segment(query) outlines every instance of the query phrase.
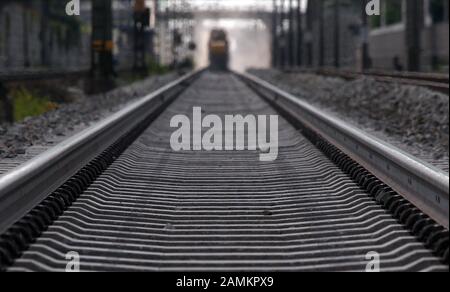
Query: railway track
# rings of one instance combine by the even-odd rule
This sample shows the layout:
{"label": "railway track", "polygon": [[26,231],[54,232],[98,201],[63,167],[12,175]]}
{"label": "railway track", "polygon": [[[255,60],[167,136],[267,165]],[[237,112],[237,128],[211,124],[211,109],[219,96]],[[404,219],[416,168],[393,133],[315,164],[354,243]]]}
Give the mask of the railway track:
{"label": "railway track", "polygon": [[[90,129],[83,132],[0,179],[0,256],[2,269],[8,271],[64,271],[67,264],[66,255],[72,251],[80,254],[81,271],[365,271],[368,262],[367,255],[374,252],[380,255],[381,271],[448,271],[448,175],[441,172],[331,117],[253,76],[199,71],[190,74],[160,89]],[[277,161],[261,162],[257,151],[189,151],[173,152],[169,143],[171,134],[170,121],[174,115],[183,114],[191,117],[194,106],[201,106],[205,114],[279,115],[279,152]]]}
{"label": "railway track", "polygon": [[310,70],[287,69],[286,72],[301,72],[312,73],[326,76],[339,77],[346,79],[351,80],[366,76],[381,82],[394,83],[426,87],[449,95],[449,74],[432,73],[410,72],[383,71],[371,70],[360,72],[348,70],[339,70],[332,68],[322,68],[324,69]]}

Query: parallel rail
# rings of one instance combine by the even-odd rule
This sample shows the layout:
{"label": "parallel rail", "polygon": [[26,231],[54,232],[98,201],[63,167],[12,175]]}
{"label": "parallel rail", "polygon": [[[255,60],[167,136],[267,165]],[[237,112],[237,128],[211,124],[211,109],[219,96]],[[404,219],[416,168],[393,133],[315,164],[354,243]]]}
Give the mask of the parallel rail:
{"label": "parallel rail", "polygon": [[188,83],[201,72],[197,71],[184,76],[152,93],[94,126],[72,137],[13,171],[0,178],[0,234],[26,214],[49,194],[56,189],[121,137],[132,130],[152,112],[158,109],[184,89]]}
{"label": "parallel rail", "polygon": [[[152,231],[151,239],[136,231],[124,237],[133,236],[132,242],[142,242],[144,250],[132,251],[132,245],[123,245],[137,258],[136,263],[165,265],[170,270],[184,267],[183,258],[190,257],[197,259],[190,268],[202,269],[209,265],[213,269],[247,269],[260,261],[262,269],[269,269],[271,263],[281,270],[290,268],[288,256],[295,263],[302,263],[296,256],[304,254],[304,262],[336,260],[336,268],[355,268],[355,264],[342,263],[347,257],[335,258],[322,251],[323,257],[317,258],[310,250],[315,240],[321,240],[322,234],[311,229],[316,224],[314,220],[322,211],[326,218],[339,218],[334,225],[327,220],[317,219],[318,228],[330,236],[337,230],[326,228],[356,227],[347,232],[363,232],[355,238],[361,238],[380,223],[393,231],[380,238],[389,239],[385,246],[404,241],[409,246],[425,252],[420,244],[411,242],[412,236],[406,234],[374,204],[352,187],[349,180],[335,170],[322,169],[331,163],[325,157],[319,158],[315,149],[284,122],[287,131],[283,134],[289,149],[285,154],[305,164],[295,167],[286,156],[279,165],[253,164],[251,170],[262,166],[270,178],[262,181],[256,172],[249,174],[255,182],[243,180],[238,174],[247,168],[248,153],[231,162],[228,154],[211,154],[212,165],[205,164],[193,154],[170,157],[157,141],[168,136],[164,128],[154,128],[122,158],[122,164],[105,165],[91,164],[92,160],[106,151],[115,151],[108,160],[113,162],[120,153],[109,147],[138,128],[147,128],[150,118],[163,110],[203,72],[195,71],[145,97],[95,126],[77,135],[12,172],[0,178],[0,234],[4,235],[0,244],[0,253],[10,245],[1,245],[10,240],[16,241],[29,238],[23,216],[33,217],[38,212],[61,212],[43,220],[50,226],[76,198],[75,194],[66,194],[65,184],[81,193],[95,180],[94,187],[57,226],[48,233],[44,241],[52,243],[77,220],[98,217],[107,230],[82,236],[92,237],[100,247],[111,246],[103,251],[108,254],[113,253],[115,243],[100,241],[108,235],[121,236],[115,229],[134,230],[127,212],[136,212],[136,230]],[[448,259],[449,181],[448,175],[375,138],[370,136],[252,75],[235,73],[240,79],[289,119],[305,127],[304,131],[318,137],[310,140],[320,148],[325,143],[331,143],[332,158],[348,157],[358,163],[350,166],[358,173],[356,181],[361,187],[382,182],[398,193],[380,193],[382,197],[395,203],[391,210],[420,221],[414,228],[428,228],[420,240],[436,243],[443,254],[438,255]],[[161,256],[153,250],[153,244],[167,245],[163,240],[165,236],[180,238],[175,244],[184,248],[180,251],[175,248],[163,247],[173,260],[165,261],[140,259],[139,254]],[[328,185],[331,177],[336,177],[340,190],[337,195],[326,186],[311,198],[306,195],[313,193],[314,176],[326,175]],[[231,241],[220,252],[200,246],[186,246],[192,240],[208,240],[219,246],[219,238]],[[254,95],[250,103],[244,102],[232,92],[222,94],[256,111],[267,106],[256,104]],[[199,96],[179,105],[179,109],[186,109],[198,100],[206,104],[210,101],[207,88]],[[162,232],[157,222],[160,218],[182,222],[174,235],[166,234],[174,228],[169,223]],[[122,256],[126,251],[116,250],[124,269],[143,269]],[[356,249],[344,237],[333,235],[347,254]],[[281,225],[286,236],[300,245],[283,247],[279,242]],[[248,251],[241,256],[232,252],[240,240],[246,242]],[[312,231],[311,244],[302,245],[305,241],[295,230]],[[31,257],[47,249],[40,242],[28,253]],[[96,257],[92,257],[92,267],[111,268],[109,261],[99,264]],[[108,184],[123,191],[110,196],[104,191]],[[438,226],[414,209],[411,203],[438,222]],[[262,247],[272,251],[266,260],[260,260]],[[259,209],[280,206],[279,215],[267,209],[259,215]],[[182,173],[184,177],[180,181],[175,177],[165,177],[164,173]],[[146,151],[142,143],[150,143],[149,157],[140,157]],[[221,100],[215,100],[210,109],[221,110]],[[356,217],[332,213],[335,207],[346,214],[351,211]],[[155,190],[147,190],[149,178],[155,179]],[[121,186],[120,178],[126,176],[135,179]],[[98,181],[92,176],[101,174],[108,169],[108,174]],[[195,189],[206,185],[208,190],[202,191],[195,197]],[[230,188],[238,190],[243,187],[242,198],[233,193]],[[188,173],[192,162],[200,174]],[[130,169],[130,162],[142,169],[142,173]],[[87,166],[91,165],[83,179],[79,172]],[[321,163],[319,168],[308,160],[308,156]],[[109,224],[108,220],[121,222],[122,227]],[[151,168],[155,160],[168,162],[162,165],[154,164],[155,169]],[[280,176],[279,169],[286,169],[287,178]],[[271,246],[271,240],[276,238],[280,247]],[[212,259],[208,264],[206,250],[210,250]],[[331,269],[333,264],[324,264],[321,269]],[[244,232],[262,232],[262,236],[250,233],[247,237]],[[229,261],[223,259],[224,253],[234,259]],[[228,205],[216,205],[222,198]],[[228,229],[230,233],[229,239],[222,236]],[[370,214],[376,214],[376,220],[368,219]],[[153,194],[149,197],[143,195],[144,190]],[[435,262],[433,258],[427,257],[423,261]],[[208,178],[214,181],[213,185],[207,184]],[[158,124],[167,126],[166,119]],[[305,269],[313,269],[312,265],[305,265]],[[308,169],[315,173],[309,178]],[[257,226],[254,231],[248,222]],[[52,199],[43,203],[50,194]],[[104,208],[105,215],[97,212]],[[183,197],[188,201],[181,205]],[[146,216],[154,213],[156,218]],[[360,223],[356,218],[366,219]],[[408,200],[399,199],[399,194]],[[360,211],[357,206],[366,206]],[[211,230],[213,225],[220,230]],[[299,147],[306,151],[299,153]],[[404,252],[403,246],[397,250]],[[39,220],[32,224],[40,225]],[[222,214],[221,221],[217,214]]]}
{"label": "parallel rail", "polygon": [[334,77],[339,77],[350,80],[356,79],[365,76],[370,77],[380,82],[393,83],[426,87],[446,94],[449,94],[449,74],[432,73],[410,72],[381,71],[371,70],[360,72],[348,70],[341,70],[330,68],[322,68],[324,69],[310,70],[287,69],[286,72],[302,72]]}
{"label": "parallel rail", "polygon": [[351,157],[426,213],[445,227],[449,228],[449,178],[448,174],[408,154],[394,146],[386,143],[377,138],[370,135],[341,120],[331,116],[309,104],[257,77],[247,74],[240,74],[241,78],[257,91],[281,107]]}

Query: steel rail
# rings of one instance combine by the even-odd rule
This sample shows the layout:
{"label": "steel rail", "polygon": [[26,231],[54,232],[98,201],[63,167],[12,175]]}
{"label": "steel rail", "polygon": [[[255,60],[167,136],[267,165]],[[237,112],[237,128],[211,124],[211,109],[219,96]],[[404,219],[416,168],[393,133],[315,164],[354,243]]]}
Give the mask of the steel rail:
{"label": "steel rail", "polygon": [[367,74],[381,76],[398,78],[405,79],[428,81],[443,83],[449,83],[449,74],[439,73],[417,72],[411,72],[405,71],[407,72],[390,71],[368,70],[363,72],[363,74]]}
{"label": "steel rail", "polygon": [[[197,79],[169,105],[133,130],[124,143],[116,142],[123,151],[107,150],[102,155],[114,155],[115,159],[92,178],[88,177],[93,164],[97,165],[98,157],[74,180],[84,187],[66,184],[70,197],[61,190],[54,192],[0,238],[0,270],[11,271],[64,271],[67,267],[66,254],[75,250],[80,256],[80,270],[85,271],[299,271],[365,271],[367,266],[366,254],[373,251],[377,252],[382,260],[381,271],[449,271],[444,261],[448,252],[448,235],[427,216],[416,218],[418,208],[397,206],[387,212],[372,192],[328,156],[319,143],[324,141],[307,130],[299,131],[296,121],[279,113],[278,158],[272,162],[260,161],[258,151],[176,151],[172,149],[170,139],[174,130],[169,124],[175,114],[191,116],[193,107],[201,105],[203,114],[226,115],[230,113],[277,115],[277,106],[267,102],[235,76],[229,74],[208,72]],[[340,157],[353,164],[352,168],[381,188],[387,189],[385,185],[364,170],[341,152]],[[406,214],[418,227],[414,231],[401,222],[394,213]],[[388,200],[404,204],[397,194],[390,192]]]}
{"label": "steel rail", "polygon": [[340,77],[349,80],[353,80],[362,77],[369,77],[374,79],[377,81],[385,83],[397,83],[405,85],[421,86],[447,94],[449,93],[449,74],[430,73],[410,72],[382,71],[370,70],[359,72],[361,71],[342,70],[338,70],[334,68],[306,69],[300,69],[292,68],[283,70],[288,73],[308,73],[334,77]]}
{"label": "steel rail", "polygon": [[417,207],[447,229],[449,225],[449,178],[448,174],[406,153],[392,145],[380,140],[329,114],[255,76],[245,73],[236,73],[240,78],[261,95],[287,112],[303,124],[337,147]]}
{"label": "steel rail", "polygon": [[200,74],[202,70],[198,70],[187,74],[133,103],[111,116],[61,143],[0,178],[0,234],[4,233],[12,224],[21,218],[53,191],[64,183],[83,167],[121,137],[129,132],[153,112],[160,108],[166,101],[176,96],[193,80]]}
{"label": "steel rail", "polygon": [[395,79],[407,79],[419,81],[429,81],[439,83],[449,83],[449,74],[439,73],[418,72],[402,71],[372,70],[358,71],[352,70],[338,69],[331,67],[326,67],[315,69],[294,68],[286,68],[284,71],[290,73],[311,73],[327,75],[335,75],[337,76],[342,75],[343,77],[354,78],[365,75],[370,76],[391,77]]}

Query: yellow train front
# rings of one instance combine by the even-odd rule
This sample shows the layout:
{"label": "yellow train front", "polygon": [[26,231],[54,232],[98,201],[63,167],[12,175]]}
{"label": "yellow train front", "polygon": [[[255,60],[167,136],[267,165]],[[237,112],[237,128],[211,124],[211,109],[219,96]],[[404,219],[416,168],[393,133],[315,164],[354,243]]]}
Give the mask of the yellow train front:
{"label": "yellow train front", "polygon": [[226,32],[224,30],[216,29],[211,31],[210,39],[208,45],[209,53],[210,69],[220,71],[224,71],[228,69],[229,55],[229,45]]}

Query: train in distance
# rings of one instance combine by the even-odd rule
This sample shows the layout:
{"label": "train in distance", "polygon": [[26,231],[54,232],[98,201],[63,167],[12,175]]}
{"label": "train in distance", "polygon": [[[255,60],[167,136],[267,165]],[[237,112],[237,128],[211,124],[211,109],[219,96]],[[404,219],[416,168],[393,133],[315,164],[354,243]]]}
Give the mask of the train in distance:
{"label": "train in distance", "polygon": [[210,34],[210,37],[208,45],[209,55],[210,69],[217,71],[224,71],[228,70],[229,56],[229,43],[228,39],[227,34],[223,29],[213,29]]}

